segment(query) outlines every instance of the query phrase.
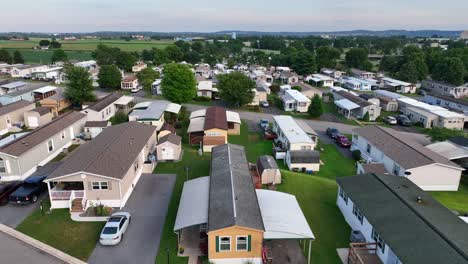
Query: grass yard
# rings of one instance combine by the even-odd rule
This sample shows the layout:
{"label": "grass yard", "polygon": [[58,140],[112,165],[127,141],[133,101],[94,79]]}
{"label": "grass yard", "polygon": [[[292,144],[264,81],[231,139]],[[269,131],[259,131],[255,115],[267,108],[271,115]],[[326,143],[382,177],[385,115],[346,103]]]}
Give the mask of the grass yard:
{"label": "grass yard", "polygon": [[16,229],[21,232],[27,235],[45,243],[64,252],[80,259],[86,261],[92,253],[99,238],[99,235],[105,223],[103,222],[76,222],[71,219],[68,209],[58,209],[54,210],[49,214],[43,216],[40,209],[37,209],[22,222]]}
{"label": "grass yard", "polygon": [[348,119],[342,115],[337,112],[336,107],[333,102],[325,103],[324,101],[323,106],[323,113],[328,113],[332,114],[342,123],[350,125],[359,126],[361,125],[353,119]]}
{"label": "grass yard", "polygon": [[[140,52],[145,49],[158,48],[164,48],[173,44],[175,42],[172,40],[149,40],[145,41],[133,40],[128,41],[124,40],[103,40],[97,39],[95,40],[82,40],[70,41],[58,40],[62,45],[61,49],[68,51],[85,51],[90,52],[95,50],[98,44],[104,44],[112,47],[116,47],[122,49],[120,50],[131,52],[135,51]],[[6,40],[0,41],[0,48],[15,49],[31,49],[39,44],[40,38],[31,38],[30,40],[20,41],[12,41]]]}
{"label": "grass yard", "polygon": [[184,145],[184,155],[182,161],[174,163],[159,163],[156,168],[154,173],[176,173],[177,177],[172,196],[169,206],[165,223],[161,240],[158,254],[156,259],[156,263],[165,263],[167,260],[166,248],[169,249],[170,263],[173,264],[187,264],[188,258],[177,257],[177,237],[173,230],[174,226],[181,194],[182,193],[183,185],[186,180],[186,174],[185,167],[186,165],[190,166],[188,175],[190,180],[198,177],[209,176],[211,154],[204,153],[202,157],[198,156],[197,149],[188,145]]}
{"label": "grass yard", "polygon": [[468,213],[468,176],[462,176],[462,180],[460,184],[458,192],[429,192],[432,196],[445,206],[451,210],[455,210],[461,214],[465,214]]}
{"label": "grass yard", "polygon": [[[18,49],[21,53],[26,63],[39,63],[46,64],[50,63],[53,52],[52,50],[42,50],[22,49]],[[67,55],[69,60],[76,60],[83,61],[92,59],[92,55],[91,52],[77,51],[65,51]],[[8,49],[8,51],[13,54],[15,50],[14,48]]]}

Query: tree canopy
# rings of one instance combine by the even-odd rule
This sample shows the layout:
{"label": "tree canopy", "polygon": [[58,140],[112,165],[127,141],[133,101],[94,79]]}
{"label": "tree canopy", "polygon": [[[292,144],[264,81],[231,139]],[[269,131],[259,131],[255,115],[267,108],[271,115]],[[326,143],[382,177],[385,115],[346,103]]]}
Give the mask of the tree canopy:
{"label": "tree canopy", "polygon": [[137,77],[139,81],[140,85],[141,84],[145,90],[151,92],[151,88],[154,81],[158,78],[159,78],[159,73],[152,69],[153,68],[148,67],[137,73]]}
{"label": "tree canopy", "polygon": [[121,85],[122,75],[119,69],[116,65],[102,65],[100,69],[98,75],[98,82],[100,87],[103,88],[108,88],[119,89]]}
{"label": "tree canopy", "polygon": [[218,76],[219,80],[218,86],[220,98],[230,106],[240,107],[251,103],[254,97],[253,89],[255,88],[255,82],[243,74],[239,72],[234,72],[232,73]]}
{"label": "tree canopy", "polygon": [[372,64],[369,62],[368,57],[368,52],[366,49],[362,48],[352,48],[346,53],[345,62],[348,67],[352,68],[356,68],[364,70],[372,70]]}
{"label": "tree canopy", "polygon": [[315,118],[320,117],[323,113],[324,110],[323,109],[322,100],[318,94],[315,94],[311,101],[311,103],[308,109],[308,112],[311,117]]}
{"label": "tree canopy", "polygon": [[196,80],[193,73],[191,71],[186,65],[180,64],[172,63],[165,66],[163,72],[164,76],[161,83],[161,87],[163,95],[169,100],[176,103],[184,103],[188,102],[193,99],[196,95]]}
{"label": "tree canopy", "polygon": [[96,100],[93,87],[91,77],[89,73],[86,68],[73,66],[66,66],[65,73],[67,80],[64,91],[65,97],[69,99],[74,105],[81,106],[84,102],[88,102]]}
{"label": "tree canopy", "polygon": [[55,49],[53,52],[51,59],[51,62],[54,63],[60,61],[64,62],[67,61],[68,61],[68,57],[64,50],[60,49]]}
{"label": "tree canopy", "polygon": [[39,41],[39,46],[44,47],[48,47],[50,45],[50,41],[46,39],[42,40]]}
{"label": "tree canopy", "polygon": [[14,63],[13,62],[13,58],[10,53],[6,50],[4,49],[0,49],[0,62],[4,62],[10,64]]}

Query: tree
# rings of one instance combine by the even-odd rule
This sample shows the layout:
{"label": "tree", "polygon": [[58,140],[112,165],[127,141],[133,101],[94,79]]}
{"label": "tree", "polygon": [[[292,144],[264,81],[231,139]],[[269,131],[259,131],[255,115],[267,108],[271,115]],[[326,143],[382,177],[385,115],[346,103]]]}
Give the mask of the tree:
{"label": "tree", "polygon": [[255,82],[250,79],[250,78],[239,72],[234,72],[232,73],[218,76],[219,80],[218,86],[220,98],[230,106],[240,107],[245,105],[251,103],[254,97],[252,90],[255,86]]}
{"label": "tree", "polygon": [[131,54],[127,52],[124,52],[120,51],[116,58],[116,65],[120,68],[128,72],[130,72],[131,71],[133,66],[136,64],[137,60],[137,58]]}
{"label": "tree", "polygon": [[204,47],[202,43],[200,42],[194,42],[191,46],[192,51],[199,53],[203,53]]}
{"label": "tree", "polygon": [[44,47],[48,47],[50,45],[50,41],[48,40],[40,40],[39,42],[39,46]]}
{"label": "tree", "polygon": [[24,63],[24,60],[20,51],[16,50],[15,51],[13,55],[13,61],[14,63],[18,63],[19,64]]}
{"label": "tree", "polygon": [[463,130],[447,129],[449,128],[439,127],[432,127],[434,128],[427,129],[425,130],[431,139],[432,142],[440,141],[444,141],[450,138],[459,136],[466,137],[466,136]]}
{"label": "tree", "polygon": [[0,49],[0,62],[2,62],[6,63],[11,64],[13,63],[13,59],[11,55],[8,51],[4,49]]}
{"label": "tree", "polygon": [[174,62],[181,62],[184,58],[184,54],[182,50],[178,46],[172,45],[165,48],[165,51],[167,55],[168,60]]}
{"label": "tree", "polygon": [[196,80],[193,73],[191,71],[186,65],[180,64],[172,63],[165,66],[163,72],[164,76],[162,80],[161,85],[162,92],[166,98],[173,102],[178,103],[185,103],[193,99],[196,95]]}
{"label": "tree", "polygon": [[379,67],[380,70],[383,71],[393,74],[397,72],[399,69],[399,63],[398,59],[394,56],[384,56],[381,61]]}
{"label": "tree", "polygon": [[315,118],[320,117],[323,113],[323,109],[322,100],[318,94],[315,94],[308,109],[308,112],[311,117]]}
{"label": "tree", "polygon": [[148,67],[137,73],[137,76],[140,84],[142,84],[143,88],[148,91],[151,92],[151,88],[154,81],[158,78],[159,78],[159,73],[152,69],[153,68]]}
{"label": "tree", "polygon": [[398,72],[397,77],[402,80],[405,81],[412,83],[416,83],[419,79],[419,73],[417,67],[415,63],[410,61],[410,62],[404,64],[400,67],[400,71]]}
{"label": "tree", "polygon": [[122,75],[119,69],[116,65],[102,65],[100,69],[98,75],[98,82],[100,87],[103,88],[108,88],[119,89],[121,84],[122,76]]}
{"label": "tree", "polygon": [[73,66],[69,66],[65,68],[65,73],[67,80],[64,92],[66,98],[68,98],[74,105],[81,106],[85,102],[93,101],[96,100],[93,87],[91,77],[89,73],[86,68]]}
{"label": "tree", "polygon": [[92,54],[93,58],[97,61],[97,64],[101,66],[106,65],[111,65],[116,63],[116,58],[119,53],[120,55],[120,49],[116,48],[112,48],[106,45],[100,44],[99,44],[96,49]]}
{"label": "tree", "polygon": [[153,49],[154,56],[153,63],[155,65],[159,65],[164,64],[169,62],[167,55],[167,53],[162,49]]}
{"label": "tree", "polygon": [[53,52],[51,59],[51,62],[54,63],[60,61],[64,62],[67,61],[68,61],[68,59],[67,55],[64,50],[60,49],[55,49]]}
{"label": "tree", "polygon": [[61,48],[61,43],[60,43],[55,40],[51,41],[53,42],[50,42],[50,46],[52,49],[56,49]]}
{"label": "tree", "polygon": [[319,69],[323,68],[324,67],[331,68],[335,68],[337,61],[339,58],[341,54],[339,50],[335,48],[327,46],[322,46],[324,47],[320,47],[316,50],[317,64]]}
{"label": "tree", "polygon": [[304,49],[304,50],[299,51],[292,59],[292,68],[300,75],[310,74],[316,72],[317,67],[316,66],[315,61],[315,57],[313,53]]}
{"label": "tree", "polygon": [[368,51],[366,49],[362,48],[352,48],[346,53],[345,62],[348,67],[352,68],[365,69],[369,67],[368,55]]}
{"label": "tree", "polygon": [[465,67],[462,61],[457,57],[448,57],[450,58],[445,58],[435,65],[433,75],[432,73],[432,78],[436,80],[445,82],[456,86],[464,84]]}

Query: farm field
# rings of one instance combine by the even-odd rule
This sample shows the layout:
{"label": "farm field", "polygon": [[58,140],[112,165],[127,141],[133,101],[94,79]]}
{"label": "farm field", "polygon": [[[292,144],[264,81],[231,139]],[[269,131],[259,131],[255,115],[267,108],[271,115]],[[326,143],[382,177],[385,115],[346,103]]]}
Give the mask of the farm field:
{"label": "farm field", "polygon": [[[47,64],[51,62],[51,59],[53,52],[52,50],[42,50],[22,49],[18,49],[22,55],[26,63],[43,63]],[[92,60],[92,52],[74,51],[65,51],[67,55],[69,60],[79,60],[77,61]],[[12,54],[17,49],[10,49],[6,48]]]}
{"label": "farm field", "polygon": [[[98,44],[104,44],[113,47],[119,48],[124,51],[133,52],[133,51],[140,52],[145,49],[158,48],[164,48],[175,43],[171,40],[151,40],[145,41],[133,40],[129,41],[121,40],[98,40],[82,40],[70,41],[58,40],[62,45],[62,49],[66,51],[86,51],[90,52],[95,50]],[[41,39],[37,38],[32,38],[29,40],[20,41],[0,40],[0,48],[13,49],[31,49],[37,45]]]}

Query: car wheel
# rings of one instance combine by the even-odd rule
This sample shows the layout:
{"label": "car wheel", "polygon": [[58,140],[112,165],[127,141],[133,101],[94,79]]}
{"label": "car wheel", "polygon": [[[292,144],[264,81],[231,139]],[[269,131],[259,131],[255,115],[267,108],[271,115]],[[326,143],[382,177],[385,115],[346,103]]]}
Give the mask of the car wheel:
{"label": "car wheel", "polygon": [[38,198],[35,194],[32,198],[32,203],[36,203],[38,199]]}

